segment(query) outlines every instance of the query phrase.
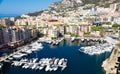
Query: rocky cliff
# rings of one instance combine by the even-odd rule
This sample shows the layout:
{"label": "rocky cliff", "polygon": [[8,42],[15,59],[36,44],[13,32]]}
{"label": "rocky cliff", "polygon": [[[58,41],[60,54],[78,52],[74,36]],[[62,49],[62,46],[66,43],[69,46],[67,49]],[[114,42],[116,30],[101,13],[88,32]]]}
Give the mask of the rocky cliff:
{"label": "rocky cliff", "polygon": [[106,72],[106,74],[116,74],[117,67],[116,69],[115,66],[119,66],[115,63],[117,63],[118,57],[120,57],[120,48],[116,47],[112,52],[111,56],[103,62],[102,66],[103,68]]}

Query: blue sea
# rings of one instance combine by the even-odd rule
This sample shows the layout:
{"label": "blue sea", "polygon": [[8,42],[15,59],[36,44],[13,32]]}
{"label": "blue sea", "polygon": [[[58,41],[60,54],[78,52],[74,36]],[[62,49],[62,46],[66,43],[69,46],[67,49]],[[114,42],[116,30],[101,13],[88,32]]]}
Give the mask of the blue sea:
{"label": "blue sea", "polygon": [[7,18],[20,16],[20,14],[0,14],[0,18]]}
{"label": "blue sea", "polygon": [[38,59],[47,58],[54,58],[52,57],[61,58],[59,59],[64,58],[68,59],[68,63],[66,68],[62,71],[59,69],[55,72],[45,72],[45,70],[44,69],[40,71],[38,71],[27,69],[22,69],[22,67],[14,67],[9,65],[8,67],[6,64],[6,70],[1,72],[3,73],[1,74],[105,74],[105,73],[102,68],[101,65],[104,60],[109,57],[111,53],[103,53],[105,54],[91,56],[83,53],[78,50],[81,46],[79,42],[80,41],[70,42],[70,40],[64,40],[66,41],[62,41],[58,46],[54,46],[44,43],[43,42],[44,47],[45,48],[37,52],[33,53],[27,57],[28,59],[35,58],[40,58]]}

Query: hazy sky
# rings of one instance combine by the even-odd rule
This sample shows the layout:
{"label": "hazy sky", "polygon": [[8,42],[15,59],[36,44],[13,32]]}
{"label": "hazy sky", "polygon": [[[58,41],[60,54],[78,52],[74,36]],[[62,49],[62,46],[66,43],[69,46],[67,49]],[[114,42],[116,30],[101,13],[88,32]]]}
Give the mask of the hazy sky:
{"label": "hazy sky", "polygon": [[53,2],[62,1],[60,0],[0,0],[0,14],[22,14],[32,12],[37,11],[48,8],[49,5]]}

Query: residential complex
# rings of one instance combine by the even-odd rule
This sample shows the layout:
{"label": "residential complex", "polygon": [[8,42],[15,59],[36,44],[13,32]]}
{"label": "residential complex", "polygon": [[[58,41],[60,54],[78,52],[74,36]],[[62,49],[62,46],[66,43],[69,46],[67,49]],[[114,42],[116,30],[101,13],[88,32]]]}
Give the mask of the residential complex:
{"label": "residential complex", "polygon": [[19,28],[15,27],[13,28],[1,28],[0,31],[0,48],[14,48],[24,44],[24,43],[29,42],[29,41],[38,37],[38,31],[36,30],[34,30],[26,28]]}

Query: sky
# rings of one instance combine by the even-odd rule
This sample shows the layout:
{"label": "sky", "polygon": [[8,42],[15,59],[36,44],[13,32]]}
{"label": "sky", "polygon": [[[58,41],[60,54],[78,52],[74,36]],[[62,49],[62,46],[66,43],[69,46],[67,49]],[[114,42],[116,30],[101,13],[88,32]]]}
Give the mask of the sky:
{"label": "sky", "polygon": [[45,9],[49,8],[47,7],[50,6],[51,3],[60,1],[62,0],[0,0],[0,14],[23,14],[32,12],[39,11]]}

